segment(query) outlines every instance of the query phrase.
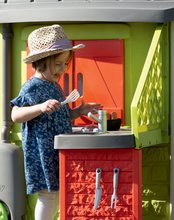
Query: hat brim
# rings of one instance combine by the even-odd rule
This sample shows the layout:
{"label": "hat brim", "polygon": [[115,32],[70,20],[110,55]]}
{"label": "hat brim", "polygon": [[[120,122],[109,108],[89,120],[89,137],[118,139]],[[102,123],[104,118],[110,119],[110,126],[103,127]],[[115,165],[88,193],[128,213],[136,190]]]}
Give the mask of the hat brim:
{"label": "hat brim", "polygon": [[85,46],[84,44],[79,44],[70,48],[62,49],[53,49],[55,50],[51,49],[53,50],[50,49],[43,51],[39,53],[33,54],[29,54],[27,57],[23,59],[23,62],[27,64],[34,62],[47,57],[53,55],[58,54],[63,52],[72,50],[73,51],[86,47]]}

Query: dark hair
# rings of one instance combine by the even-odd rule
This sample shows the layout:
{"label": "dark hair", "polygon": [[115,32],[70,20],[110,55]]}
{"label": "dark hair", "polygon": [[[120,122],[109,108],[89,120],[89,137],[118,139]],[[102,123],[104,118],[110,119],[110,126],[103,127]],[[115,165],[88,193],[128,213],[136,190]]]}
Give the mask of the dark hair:
{"label": "dark hair", "polygon": [[[45,57],[45,58],[38,60],[34,62],[32,62],[32,68],[33,68],[38,71],[40,72],[44,72],[46,70],[47,66],[47,61],[48,57]],[[70,55],[69,62],[69,64],[72,58],[72,51],[70,51]],[[54,57],[58,54],[54,55],[53,55],[49,57]]]}
{"label": "dark hair", "polygon": [[46,70],[47,66],[47,57],[42,59],[41,59],[34,62],[32,62],[32,68],[34,68],[34,69],[39,71],[40,72],[44,72]]}

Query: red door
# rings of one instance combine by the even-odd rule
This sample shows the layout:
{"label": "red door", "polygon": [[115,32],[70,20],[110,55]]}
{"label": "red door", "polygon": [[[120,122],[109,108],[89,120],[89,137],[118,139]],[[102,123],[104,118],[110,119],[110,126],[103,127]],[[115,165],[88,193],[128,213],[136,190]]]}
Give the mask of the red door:
{"label": "red door", "polygon": [[75,86],[78,90],[83,98],[87,102],[92,102],[101,103],[104,107],[109,113],[116,112],[118,117],[121,117],[124,121],[124,53],[124,47],[123,40],[87,40],[83,41],[75,41],[74,44],[85,43],[86,47],[76,52],[74,62]]}

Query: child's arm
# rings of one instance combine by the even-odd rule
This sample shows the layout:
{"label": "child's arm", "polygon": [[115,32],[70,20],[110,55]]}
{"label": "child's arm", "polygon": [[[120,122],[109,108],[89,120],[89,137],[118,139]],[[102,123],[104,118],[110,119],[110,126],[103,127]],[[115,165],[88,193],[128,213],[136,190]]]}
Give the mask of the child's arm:
{"label": "child's arm", "polygon": [[12,108],[11,117],[13,122],[21,123],[24,122],[29,121],[43,113],[48,112],[46,113],[51,113],[56,110],[56,109],[60,107],[60,103],[57,100],[51,99],[43,103],[32,106],[27,106],[21,107],[15,106]]}

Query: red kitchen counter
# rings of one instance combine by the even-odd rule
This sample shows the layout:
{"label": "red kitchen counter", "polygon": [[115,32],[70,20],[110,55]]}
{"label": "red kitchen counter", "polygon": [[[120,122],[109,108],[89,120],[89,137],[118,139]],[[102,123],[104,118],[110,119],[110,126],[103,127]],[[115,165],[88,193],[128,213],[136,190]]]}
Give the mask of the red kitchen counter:
{"label": "red kitchen counter", "polygon": [[[141,197],[142,173],[142,164],[141,160],[142,154],[141,150],[136,150],[133,146],[134,138],[130,131],[121,131],[119,132],[114,132],[103,134],[68,134],[55,136],[55,149],[60,149],[59,153],[60,159],[60,219],[65,220],[142,220],[142,201]],[[101,199],[98,208],[94,211],[94,205],[96,182],[96,168],[101,168],[102,170],[100,184],[102,191]],[[113,168],[119,168],[119,172],[117,193],[118,198],[116,209],[111,208],[111,198],[113,191]],[[114,146],[114,140],[115,142],[115,149]]]}

